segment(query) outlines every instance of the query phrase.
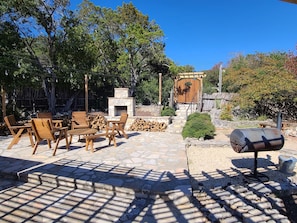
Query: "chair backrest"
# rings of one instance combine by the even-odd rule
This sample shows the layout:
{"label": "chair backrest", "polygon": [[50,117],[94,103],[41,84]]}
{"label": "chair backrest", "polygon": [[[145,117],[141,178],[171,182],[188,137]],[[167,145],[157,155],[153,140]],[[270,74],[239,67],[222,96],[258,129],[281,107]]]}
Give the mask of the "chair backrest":
{"label": "chair backrest", "polygon": [[120,123],[121,121],[122,128],[124,128],[126,124],[128,118],[128,114],[126,113],[122,113],[120,119]]}
{"label": "chair backrest", "polygon": [[87,115],[86,111],[73,111],[72,114],[72,121],[75,125],[79,125],[88,126],[89,124],[87,120]]}
{"label": "chair backrest", "polygon": [[52,119],[52,113],[50,112],[38,112],[37,115],[38,118],[48,118]]}
{"label": "chair backrest", "polygon": [[9,116],[5,116],[4,119],[5,123],[9,130],[12,135],[15,135],[17,130],[14,130],[10,127],[15,126],[19,126],[22,124],[18,124],[15,119],[15,116],[13,115],[7,115]]}
{"label": "chair backrest", "polygon": [[51,119],[47,118],[36,118],[32,119],[32,127],[38,142],[39,141],[46,139],[49,140],[55,140],[55,136],[54,135],[52,123]]}
{"label": "chair backrest", "polygon": [[15,119],[15,116],[13,115],[7,115],[9,116],[5,116],[4,119],[5,123],[9,129],[12,125],[13,126],[17,125],[17,123]]}

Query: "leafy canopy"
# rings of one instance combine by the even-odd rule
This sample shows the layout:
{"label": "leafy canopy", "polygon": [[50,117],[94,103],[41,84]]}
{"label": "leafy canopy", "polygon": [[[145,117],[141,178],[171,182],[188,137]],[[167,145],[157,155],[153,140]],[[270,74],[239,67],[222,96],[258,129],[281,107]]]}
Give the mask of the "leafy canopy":
{"label": "leafy canopy", "polygon": [[226,71],[223,81],[225,88],[230,92],[238,93],[236,100],[237,105],[240,105],[240,108],[247,111],[254,110],[257,115],[266,115],[269,117],[275,117],[279,111],[294,117],[293,113],[296,108],[297,94],[297,80],[294,75],[286,69],[285,64],[287,57],[287,53],[278,52],[266,54],[262,53],[256,53],[258,54],[244,56],[240,55],[237,57],[232,59]]}

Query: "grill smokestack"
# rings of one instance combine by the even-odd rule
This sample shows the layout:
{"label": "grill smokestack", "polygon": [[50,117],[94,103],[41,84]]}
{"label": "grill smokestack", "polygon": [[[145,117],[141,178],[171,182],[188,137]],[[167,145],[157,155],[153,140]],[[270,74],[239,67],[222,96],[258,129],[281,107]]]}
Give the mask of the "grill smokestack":
{"label": "grill smokestack", "polygon": [[282,113],[280,112],[278,113],[277,122],[277,129],[281,130],[282,128]]}

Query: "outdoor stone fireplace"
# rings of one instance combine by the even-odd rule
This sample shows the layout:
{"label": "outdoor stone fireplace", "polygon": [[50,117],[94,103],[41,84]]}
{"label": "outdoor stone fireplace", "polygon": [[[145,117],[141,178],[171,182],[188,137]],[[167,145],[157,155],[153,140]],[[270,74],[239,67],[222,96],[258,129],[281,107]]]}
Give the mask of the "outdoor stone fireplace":
{"label": "outdoor stone fireplace", "polygon": [[134,97],[129,97],[129,89],[127,88],[115,88],[114,91],[114,97],[109,97],[108,100],[108,115],[112,117],[115,116],[119,116],[123,113],[128,113],[128,114],[129,117],[133,117],[135,114],[135,101]]}

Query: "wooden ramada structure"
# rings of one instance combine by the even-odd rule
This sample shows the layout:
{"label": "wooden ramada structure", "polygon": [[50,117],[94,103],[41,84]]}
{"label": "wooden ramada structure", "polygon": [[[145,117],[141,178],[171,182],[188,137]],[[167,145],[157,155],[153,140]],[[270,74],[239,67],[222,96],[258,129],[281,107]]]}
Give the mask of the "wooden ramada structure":
{"label": "wooden ramada structure", "polygon": [[179,73],[176,78],[175,80],[174,87],[174,97],[175,103],[186,104],[187,104],[191,103],[201,105],[198,107],[202,106],[202,102],[203,82],[203,77],[205,77],[205,73],[203,72],[188,72],[186,73]]}

